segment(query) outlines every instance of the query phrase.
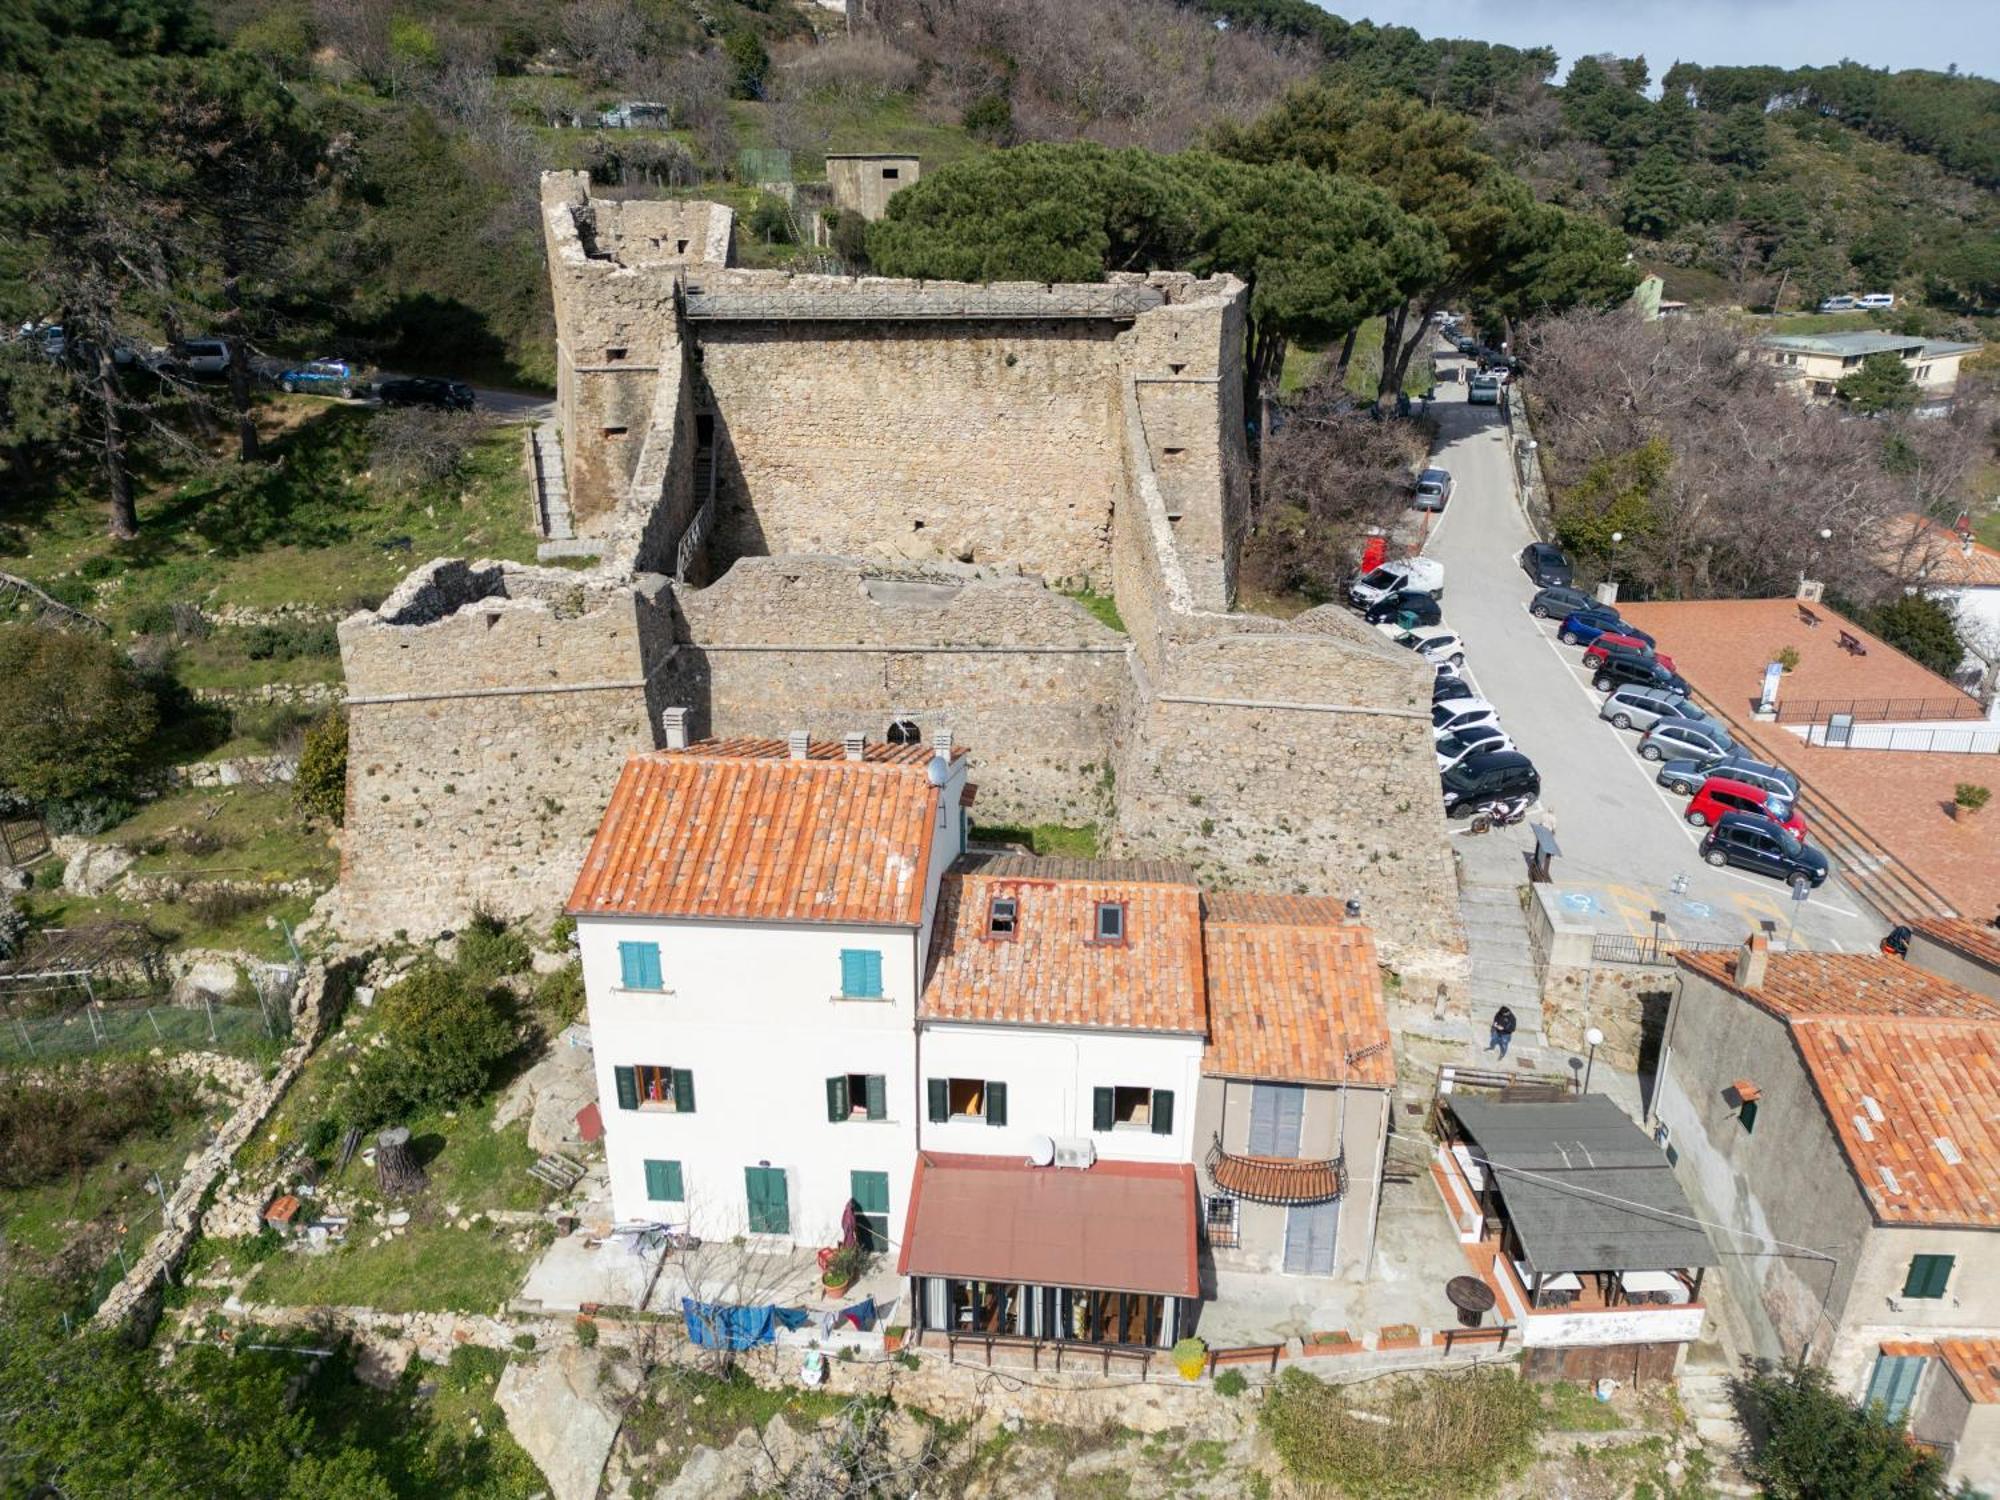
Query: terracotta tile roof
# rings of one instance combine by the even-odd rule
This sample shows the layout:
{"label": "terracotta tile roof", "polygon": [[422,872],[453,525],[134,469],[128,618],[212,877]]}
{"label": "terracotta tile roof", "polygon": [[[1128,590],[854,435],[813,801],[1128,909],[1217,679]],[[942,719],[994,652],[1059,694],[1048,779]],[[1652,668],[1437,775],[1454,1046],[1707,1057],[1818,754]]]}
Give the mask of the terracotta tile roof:
{"label": "terracotta tile roof", "polygon": [[1750,991],[1735,984],[1736,953],[1705,952],[1677,954],[1679,966],[1716,982],[1780,1019],[1892,1017],[2000,1021],[2000,1004],[1906,961],[1874,954],[1788,952],[1769,955],[1763,985]]}
{"label": "terracotta tile roof", "polygon": [[1329,1160],[1299,1160],[1223,1153],[1210,1160],[1210,1176],[1217,1190],[1248,1201],[1270,1204],[1309,1204],[1325,1202],[1337,1197],[1343,1189],[1336,1163]]}
{"label": "terracotta tile roof", "polygon": [[1899,580],[1939,588],[2000,588],[2000,553],[1975,541],[1967,543],[1951,527],[1919,514],[1906,512],[1887,525],[1885,541],[1877,553],[1878,562]]}
{"label": "terracotta tile roof", "polygon": [[[1822,623],[1813,628],[1804,624],[1796,598],[1619,603],[1624,618],[1655,635],[1697,693],[1728,713],[1747,716],[1759,693],[1765,666],[1787,644],[1799,652],[1799,665],[1782,680],[1781,700],[1885,699],[1968,700],[1960,689],[1822,603],[1807,606]],[[1838,645],[1842,630],[1854,636],[1867,648],[1867,655],[1855,656]],[[1944,717],[1942,709],[1924,717]]]}
{"label": "terracotta tile roof", "polygon": [[[1395,1068],[1376,954],[1369,928],[1342,924],[1337,916],[1301,926],[1290,913],[1295,906],[1309,908],[1311,898],[1211,899],[1203,934],[1206,953],[1210,1036],[1202,1067],[1207,1075],[1318,1083],[1351,1083],[1387,1088],[1395,1083]],[[1217,909],[1246,916],[1221,917]],[[1337,914],[1341,903],[1326,902]]]}
{"label": "terracotta tile roof", "polygon": [[1793,1020],[1791,1028],[1794,1041],[1862,1191],[1879,1222],[1988,1228],[2000,1226],[2000,1023],[1876,1017]]}
{"label": "terracotta tile roof", "polygon": [[918,1157],[898,1262],[898,1273],[1188,1296],[1200,1296],[1195,1177],[1192,1165],[1101,1160],[1088,1169],[1035,1168],[1017,1157],[921,1152]]}
{"label": "terracotta tile roof", "polygon": [[[921,1011],[925,1019],[1201,1033],[1206,1030],[1199,889],[1188,879],[1152,879],[1120,873],[1129,867],[1111,863],[1010,858],[961,861],[943,881]],[[1115,944],[1095,941],[1098,903],[1124,903],[1124,940]],[[996,896],[1016,902],[1015,931],[1010,939],[988,935],[989,905]],[[1057,877],[1054,869],[1080,872]]]}
{"label": "terracotta tile roof", "polygon": [[2000,971],[2000,930],[1989,924],[1962,919],[1914,918],[1908,923],[1917,933],[1989,968]]}
{"label": "terracotta tile roof", "polygon": [[1938,1341],[1937,1350],[1959,1381],[1969,1400],[1976,1404],[2000,1404],[2000,1338],[1952,1338]]}
{"label": "terracotta tile roof", "polygon": [[1190,865],[1166,860],[1128,860],[1046,857],[1003,852],[975,850],[961,855],[952,865],[952,873],[1059,880],[1104,880],[1193,885],[1196,878]]}
{"label": "terracotta tile roof", "polygon": [[1210,921],[1293,923],[1303,925],[1338,926],[1345,922],[1344,903],[1340,898],[1259,891],[1224,890],[1204,893],[1203,901],[1205,917]]}
{"label": "terracotta tile roof", "polygon": [[847,761],[838,742],[813,742],[807,760],[792,760],[782,740],[708,741],[685,750],[649,752],[628,759],[570,897],[570,914],[905,925],[920,923],[938,794],[927,778],[932,746],[869,744],[863,761]]}

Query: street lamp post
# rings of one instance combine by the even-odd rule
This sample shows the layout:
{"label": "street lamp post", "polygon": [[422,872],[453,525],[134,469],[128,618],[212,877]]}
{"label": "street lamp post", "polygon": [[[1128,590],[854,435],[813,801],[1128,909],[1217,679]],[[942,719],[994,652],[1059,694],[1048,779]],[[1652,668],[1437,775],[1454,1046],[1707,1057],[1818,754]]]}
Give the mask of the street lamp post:
{"label": "street lamp post", "polygon": [[1595,1051],[1604,1042],[1604,1035],[1600,1029],[1594,1026],[1587,1029],[1584,1038],[1589,1049],[1589,1053],[1584,1075],[1583,1092],[1588,1093],[1594,1064]]}
{"label": "street lamp post", "polygon": [[1610,535],[1611,548],[1610,571],[1611,582],[1615,585],[1617,580],[1616,571],[1616,563],[1618,547],[1624,537],[1622,531],[1615,531]]}
{"label": "street lamp post", "polygon": [[[1802,589],[1810,572],[1815,565],[1819,548],[1809,545],[1805,565],[1800,572],[1800,584]],[[1829,527],[1821,527],[1817,533],[1817,542],[1821,548],[1831,540],[1832,532]]]}

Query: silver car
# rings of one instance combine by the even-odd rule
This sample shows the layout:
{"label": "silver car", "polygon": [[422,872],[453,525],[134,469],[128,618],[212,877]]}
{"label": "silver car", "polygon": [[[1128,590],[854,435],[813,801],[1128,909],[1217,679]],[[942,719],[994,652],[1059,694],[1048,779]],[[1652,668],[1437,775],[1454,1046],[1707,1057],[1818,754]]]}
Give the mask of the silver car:
{"label": "silver car", "polygon": [[1650,731],[1662,720],[1695,716],[1699,714],[1682,695],[1660,688],[1629,684],[1610,691],[1601,707],[1599,717],[1620,729]]}
{"label": "silver car", "polygon": [[1658,719],[1637,745],[1637,752],[1643,759],[1654,761],[1686,757],[1705,758],[1712,755],[1724,755],[1735,749],[1735,744],[1728,732],[1710,721],[1673,717]]}

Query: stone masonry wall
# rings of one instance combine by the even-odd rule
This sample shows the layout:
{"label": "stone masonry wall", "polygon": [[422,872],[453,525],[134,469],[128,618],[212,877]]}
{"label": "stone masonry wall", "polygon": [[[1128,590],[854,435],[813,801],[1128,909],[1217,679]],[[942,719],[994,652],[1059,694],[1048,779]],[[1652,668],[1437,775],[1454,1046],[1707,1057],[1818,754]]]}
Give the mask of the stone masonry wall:
{"label": "stone masonry wall", "polygon": [[1676,970],[1671,966],[1596,964],[1581,966],[1550,964],[1543,975],[1542,1008],[1544,1033],[1550,1045],[1581,1057],[1589,1050],[1583,1034],[1595,1025],[1605,1036],[1598,1055],[1608,1063],[1626,1071],[1638,1070],[1642,1057],[1650,1061],[1657,1052],[1673,994]]}
{"label": "stone masonry wall", "polygon": [[984,821],[1102,822],[1109,816],[1108,777],[1120,708],[1131,684],[1127,639],[1037,580],[956,566],[892,574],[841,558],[744,559],[707,589],[676,589],[684,647],[663,676],[661,697],[694,709],[697,732],[780,735],[799,726],[831,739],[853,728],[879,739],[892,719],[911,718],[928,738],[944,728],[968,751],[979,790],[974,815]]}
{"label": "stone masonry wall", "polygon": [[[646,666],[671,654],[671,614],[653,589],[595,583],[561,571],[443,563],[414,574],[377,615],[354,615],[339,627],[349,706],[349,783],[337,917],[348,935],[425,934],[461,924],[480,906],[504,915],[552,916],[560,908],[625,755],[653,746]],[[439,575],[470,586],[462,591],[438,585]],[[402,606],[429,594],[431,609]]]}

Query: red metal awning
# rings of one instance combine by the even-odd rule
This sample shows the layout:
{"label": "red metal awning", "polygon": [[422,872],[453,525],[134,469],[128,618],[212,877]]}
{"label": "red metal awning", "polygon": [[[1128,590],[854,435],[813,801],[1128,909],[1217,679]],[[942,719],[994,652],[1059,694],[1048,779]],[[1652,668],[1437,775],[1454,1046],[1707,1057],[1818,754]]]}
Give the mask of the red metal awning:
{"label": "red metal awning", "polygon": [[898,1269],[906,1274],[1199,1297],[1197,1193],[1191,1164],[1102,1161],[1086,1169],[1029,1166],[1019,1158],[927,1152],[918,1156]]}

